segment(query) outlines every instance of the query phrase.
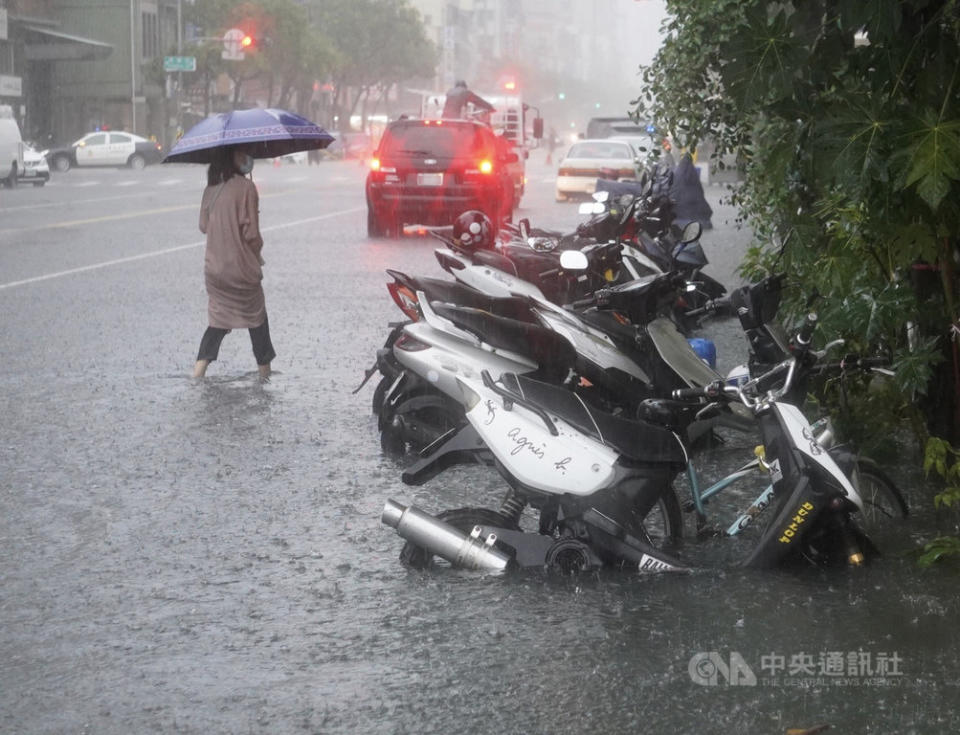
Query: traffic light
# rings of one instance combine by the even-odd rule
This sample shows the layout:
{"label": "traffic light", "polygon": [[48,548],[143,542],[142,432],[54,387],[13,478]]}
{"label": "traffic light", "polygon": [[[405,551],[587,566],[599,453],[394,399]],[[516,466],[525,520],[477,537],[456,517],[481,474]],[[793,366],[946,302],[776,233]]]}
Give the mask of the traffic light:
{"label": "traffic light", "polygon": [[251,35],[247,34],[248,35],[244,35],[240,41],[240,45],[242,49],[247,50],[252,48],[255,44],[255,39]]}

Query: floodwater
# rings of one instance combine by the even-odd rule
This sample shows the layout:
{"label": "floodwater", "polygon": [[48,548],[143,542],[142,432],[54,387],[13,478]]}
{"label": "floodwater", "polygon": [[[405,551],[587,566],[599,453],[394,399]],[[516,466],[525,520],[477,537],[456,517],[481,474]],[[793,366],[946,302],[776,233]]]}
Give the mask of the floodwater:
{"label": "floodwater", "polygon": [[[410,571],[397,562],[402,540],[378,521],[387,497],[435,511],[453,507],[498,505],[504,484],[489,467],[455,468],[420,488],[400,484],[400,463],[381,456],[370,404],[374,383],[350,395],[386,334],[386,322],[399,316],[383,289],[383,277],[335,280],[358,260],[431,274],[432,245],[413,241],[344,249],[321,303],[305,314],[295,312],[303,285],[292,264],[268,287],[282,370],[264,385],[243,369],[250,362],[245,334],[228,336],[219,363],[205,382],[186,378],[187,364],[157,370],[155,355],[191,354],[194,337],[173,314],[143,315],[137,328],[120,318],[91,325],[46,290],[30,297],[49,306],[50,335],[43,345],[12,329],[22,314],[11,290],[5,298],[12,377],[0,377],[3,419],[0,431],[0,731],[14,733],[544,733],[776,733],[828,723],[837,733],[953,734],[960,712],[957,573],[949,565],[921,571],[906,551],[954,527],[935,517],[910,455],[894,470],[916,509],[905,526],[878,540],[887,556],[864,569],[757,573],[734,570],[750,540],[686,541],[680,553],[704,568],[695,574],[641,576],[607,573],[564,579],[534,572],[499,576],[454,570]],[[752,456],[750,441],[704,458],[703,472],[712,477]],[[97,339],[119,340],[133,332],[146,343],[134,352],[99,350]],[[118,285],[107,283],[72,310],[101,309]],[[291,264],[306,263],[311,242],[290,242]],[[184,276],[159,274],[161,290]],[[184,260],[181,273],[199,273],[196,262]],[[729,343],[719,353],[735,364]],[[735,496],[720,515],[743,503]]]}
{"label": "floodwater", "polygon": [[[262,385],[251,375],[195,381],[175,375],[75,381],[52,414],[42,379],[26,387],[7,419],[21,434],[18,444],[4,443],[4,467],[17,468],[6,483],[0,534],[4,551],[2,598],[2,730],[23,733],[90,732],[526,733],[731,732],[773,733],[825,723],[844,733],[953,733],[960,703],[956,621],[960,615],[955,573],[945,568],[922,570],[901,553],[933,533],[934,521],[923,509],[887,544],[888,556],[866,569],[762,573],[723,570],[747,549],[744,541],[686,542],[686,552],[710,569],[689,575],[644,576],[610,573],[566,579],[533,572],[495,576],[459,571],[408,571],[396,560],[402,541],[378,521],[388,496],[429,509],[496,504],[503,486],[491,468],[454,469],[421,488],[401,486],[398,464],[379,455],[368,387],[355,397],[343,388],[360,381],[357,366],[330,362],[311,374],[280,374]],[[726,683],[716,659],[734,670]]]}

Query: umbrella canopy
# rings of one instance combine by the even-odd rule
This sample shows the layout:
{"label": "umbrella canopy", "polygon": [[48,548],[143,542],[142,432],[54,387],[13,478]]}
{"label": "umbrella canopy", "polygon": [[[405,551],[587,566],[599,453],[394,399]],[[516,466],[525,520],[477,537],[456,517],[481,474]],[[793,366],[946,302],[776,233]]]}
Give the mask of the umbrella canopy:
{"label": "umbrella canopy", "polygon": [[311,121],[286,110],[256,108],[216,114],[200,122],[184,134],[164,159],[163,163],[210,163],[213,159],[215,150],[225,146],[242,145],[247,152],[255,158],[273,158],[296,152],[327,147],[335,138]]}

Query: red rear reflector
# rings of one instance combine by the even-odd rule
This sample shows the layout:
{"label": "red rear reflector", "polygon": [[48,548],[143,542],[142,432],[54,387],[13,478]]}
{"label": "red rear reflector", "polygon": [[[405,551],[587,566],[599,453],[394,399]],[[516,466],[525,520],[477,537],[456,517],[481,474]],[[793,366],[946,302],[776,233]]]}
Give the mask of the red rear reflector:
{"label": "red rear reflector", "polygon": [[404,333],[395,343],[395,348],[405,351],[412,352],[428,349],[431,346]]}
{"label": "red rear reflector", "polygon": [[419,303],[417,296],[412,290],[395,281],[387,284],[387,288],[396,304],[407,317],[414,321],[420,321]]}

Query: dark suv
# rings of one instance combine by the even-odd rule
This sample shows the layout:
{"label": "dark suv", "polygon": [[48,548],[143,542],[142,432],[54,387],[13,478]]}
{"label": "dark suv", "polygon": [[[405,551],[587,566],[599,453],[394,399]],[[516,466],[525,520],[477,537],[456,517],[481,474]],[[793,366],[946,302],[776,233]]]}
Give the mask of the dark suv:
{"label": "dark suv", "polygon": [[373,157],[366,185],[368,212],[368,235],[374,237],[398,234],[405,223],[448,225],[462,212],[473,209],[481,210],[496,223],[511,220],[514,207],[514,188],[507,165],[518,161],[517,154],[498,145],[491,127],[473,121],[402,119],[389,124]]}

